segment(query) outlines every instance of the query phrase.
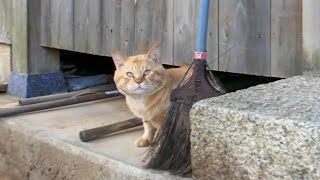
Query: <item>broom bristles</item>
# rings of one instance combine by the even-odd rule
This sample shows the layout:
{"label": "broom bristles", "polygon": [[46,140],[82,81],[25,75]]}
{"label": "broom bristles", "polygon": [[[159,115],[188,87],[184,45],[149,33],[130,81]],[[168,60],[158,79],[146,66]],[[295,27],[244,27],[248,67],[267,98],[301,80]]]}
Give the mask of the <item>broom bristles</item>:
{"label": "broom bristles", "polygon": [[190,138],[189,139],[191,130],[190,123],[189,113],[192,106],[192,102],[188,103],[180,101],[182,102],[171,102],[170,107],[166,116],[165,123],[162,129],[161,128],[155,138],[153,145],[149,148],[146,167],[159,170],[165,170],[170,172],[174,174],[183,176],[190,175],[192,170],[191,165]]}

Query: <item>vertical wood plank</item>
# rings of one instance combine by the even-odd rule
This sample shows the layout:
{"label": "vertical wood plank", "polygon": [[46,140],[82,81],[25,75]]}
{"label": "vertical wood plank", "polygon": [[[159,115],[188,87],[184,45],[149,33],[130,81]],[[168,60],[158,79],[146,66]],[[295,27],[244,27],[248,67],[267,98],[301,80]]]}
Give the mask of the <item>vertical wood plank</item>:
{"label": "vertical wood plank", "polygon": [[59,50],[45,48],[40,46],[41,32],[40,34],[41,28],[41,4],[42,0],[28,0],[28,12],[27,16],[28,27],[27,31],[28,41],[28,45],[27,49],[28,55],[28,74],[36,74],[56,72],[60,71]]}
{"label": "vertical wood plank", "polygon": [[120,44],[120,50],[128,55],[134,55],[135,49],[135,1],[133,0],[120,0],[122,12],[121,10],[120,35],[120,40],[119,38]]}
{"label": "vertical wood plank", "polygon": [[75,0],[74,3],[74,32],[75,50],[80,52],[84,52],[92,54],[100,54],[100,38],[101,34],[100,17],[101,19],[100,12],[100,6],[101,1],[99,0]]}
{"label": "vertical wood plank", "polygon": [[152,39],[151,44],[153,44],[159,42],[161,46],[161,60],[162,64],[166,64],[171,65],[173,64],[173,45],[174,35],[173,28],[174,30],[173,17],[173,7],[174,1],[156,0],[154,0],[154,6],[152,22]]}
{"label": "vertical wood plank", "polygon": [[42,7],[42,21],[43,25],[42,26],[42,36],[41,45],[49,47],[54,47],[54,48],[70,50],[74,50],[73,24],[73,0],[43,0]]}
{"label": "vertical wood plank", "polygon": [[302,3],[303,11],[302,9],[303,15],[302,13],[303,19],[302,18],[303,26],[303,59],[303,71],[306,71],[314,69],[320,69],[320,38],[319,34],[320,30],[320,21],[316,20],[315,21],[315,17],[320,17],[320,1],[308,0],[303,0]]}
{"label": "vertical wood plank", "polygon": [[11,34],[12,18],[11,20],[12,14],[11,15],[12,7],[12,0],[1,0],[0,3],[0,42],[10,44],[11,42]]}
{"label": "vertical wood plank", "polygon": [[50,15],[51,9],[51,0],[42,0],[41,5],[41,26],[40,24],[41,30],[41,37],[40,42],[42,46],[52,46],[51,35],[50,31],[51,17],[51,13]]}
{"label": "vertical wood plank", "polygon": [[28,47],[27,38],[27,0],[12,0],[12,10],[12,14],[14,14],[14,16],[12,16],[12,68],[14,72],[22,73],[23,74],[27,74],[28,72],[28,60],[27,45]]}
{"label": "vertical wood plank", "polygon": [[101,22],[102,30],[102,43],[101,54],[104,55],[110,56],[112,51],[115,50],[119,50],[121,49],[120,42],[120,36],[121,16],[121,12],[122,10],[121,5],[121,1],[117,0],[102,0],[102,18]]}
{"label": "vertical wood plank", "polygon": [[[218,25],[219,21],[219,0],[211,0],[210,4],[209,13],[208,25],[207,40],[207,52],[208,54],[207,59],[209,66],[211,70],[218,70],[219,59],[215,60],[219,55],[219,45],[218,41],[219,31]],[[197,27],[198,19],[198,10],[195,15],[196,15],[196,27]],[[197,3],[197,5],[196,9],[198,9],[199,5],[199,3]],[[197,28],[196,29],[197,32]]]}
{"label": "vertical wood plank", "polygon": [[225,0],[219,2],[219,54],[226,52],[229,48],[238,43],[230,52],[220,58],[219,63],[219,70],[229,72],[249,74],[270,76],[271,72],[270,61],[270,0],[244,0]]}
{"label": "vertical wood plank", "polygon": [[195,32],[196,23],[196,19],[197,9],[196,7],[197,1],[191,0],[174,0],[174,51],[173,53],[174,65],[180,65],[184,63],[189,63],[189,65],[192,61],[192,55],[195,48],[196,30]]}
{"label": "vertical wood plank", "polygon": [[271,60],[271,75],[277,77],[288,77],[300,74],[301,73],[302,55],[302,0],[271,0]]}
{"label": "vertical wood plank", "polygon": [[152,29],[157,27],[153,27],[153,21],[152,23],[153,18],[153,14],[154,10],[155,0],[137,0],[136,2],[135,15],[135,54],[147,53],[151,45],[152,33]]}
{"label": "vertical wood plank", "polygon": [[104,1],[102,4],[103,8],[102,15],[102,42],[102,50],[103,54],[106,54],[110,56],[111,52],[115,50],[121,51],[123,53],[129,55],[134,55],[135,45],[135,1],[129,0],[111,0],[109,1]]}

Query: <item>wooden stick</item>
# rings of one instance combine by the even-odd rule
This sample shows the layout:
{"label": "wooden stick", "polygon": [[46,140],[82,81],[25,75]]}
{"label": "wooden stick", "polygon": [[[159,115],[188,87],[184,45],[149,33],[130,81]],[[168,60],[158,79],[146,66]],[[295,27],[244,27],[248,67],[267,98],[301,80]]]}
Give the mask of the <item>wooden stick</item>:
{"label": "wooden stick", "polygon": [[0,109],[0,117],[5,117],[19,114],[24,113],[36,111],[53,108],[70,105],[82,103],[92,101],[108,98],[119,96],[122,95],[117,91],[109,91],[107,92],[103,92],[89,95],[85,95],[76,97],[71,97],[71,98],[53,101],[35,104],[25,106],[21,106],[13,108],[6,108]]}
{"label": "wooden stick", "polygon": [[86,90],[84,90],[72,92],[63,93],[50,95],[37,97],[24,99],[20,99],[19,101],[19,105],[28,105],[45,102],[58,100],[70,98],[74,96],[76,96],[93,93],[102,92],[106,91],[115,90],[116,88],[115,84],[110,84],[103,86],[94,88],[90,88]]}
{"label": "wooden stick", "polygon": [[140,126],[143,124],[141,119],[137,118],[133,118],[128,120],[112,124],[104,126],[91,129],[84,130],[79,133],[79,134],[81,141],[86,142],[99,138],[100,138],[109,134],[110,134],[124,130],[135,127]]}

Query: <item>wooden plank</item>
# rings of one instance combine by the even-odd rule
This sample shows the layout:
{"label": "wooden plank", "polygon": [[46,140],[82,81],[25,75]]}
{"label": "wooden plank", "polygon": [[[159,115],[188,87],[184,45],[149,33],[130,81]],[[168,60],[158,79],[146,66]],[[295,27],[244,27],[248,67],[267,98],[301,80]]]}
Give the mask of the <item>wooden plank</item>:
{"label": "wooden plank", "polygon": [[120,42],[120,36],[121,16],[121,12],[122,10],[120,1],[116,0],[107,0],[109,1],[102,0],[102,17],[101,24],[102,30],[101,28],[102,33],[101,42],[102,45],[101,52],[102,55],[110,56],[112,51],[115,50],[119,50],[121,49]]}
{"label": "wooden plank", "polygon": [[100,54],[100,40],[101,34],[100,17],[101,19],[100,12],[101,0],[74,0],[74,31],[75,51],[93,54]]}
{"label": "wooden plank", "polygon": [[155,44],[156,42],[160,42],[161,46],[161,62],[164,64],[173,65],[173,40],[174,31],[173,33],[174,28],[173,21],[173,7],[174,1],[167,1],[163,0],[159,1],[160,0],[154,0],[154,6],[152,22],[152,37],[151,44]]}
{"label": "wooden plank", "polygon": [[28,74],[38,74],[45,73],[58,72],[60,69],[59,51],[54,49],[50,49],[42,47],[40,45],[41,34],[39,33],[41,29],[41,4],[42,0],[28,0],[28,12],[27,16],[28,26],[27,34],[28,38],[28,45],[27,49],[28,55]]}
{"label": "wooden plank", "polygon": [[73,24],[73,0],[43,0],[42,7],[42,13],[41,20],[43,24],[41,30],[42,35],[41,36],[41,45],[44,46],[51,47],[59,49],[74,50]]}
{"label": "wooden plank", "polygon": [[11,34],[12,18],[11,20],[12,14],[11,15],[12,7],[12,0],[1,0],[0,3],[0,42],[10,44],[11,42]]}
{"label": "wooden plank", "polygon": [[14,7],[12,10],[12,14],[14,14],[14,16],[12,16],[12,70],[19,73],[26,74],[28,73],[28,65],[27,40],[27,0],[12,0],[12,7]]}
{"label": "wooden plank", "polygon": [[180,65],[184,63],[189,63],[189,65],[192,61],[192,55],[195,49],[195,45],[196,33],[195,29],[196,25],[196,21],[197,9],[196,7],[197,1],[191,0],[174,0],[174,51],[173,53],[174,65]]}
{"label": "wooden plank", "polygon": [[135,1],[133,0],[122,0],[120,1],[122,12],[121,10],[120,35],[120,40],[119,38],[120,44],[120,50],[128,55],[134,55],[135,45]]}
{"label": "wooden plank", "polygon": [[296,75],[301,74],[302,45],[302,0],[272,0],[271,3],[271,60],[271,75],[277,77],[288,77]]}
{"label": "wooden plank", "polygon": [[[207,52],[208,54],[207,59],[209,66],[211,70],[218,70],[219,60],[215,60],[219,55],[219,45],[218,41],[219,31],[218,25],[219,19],[219,0],[211,0],[210,4],[209,15],[208,24],[207,43]],[[198,23],[198,12],[197,10],[196,19],[196,23]],[[199,3],[196,4],[196,9],[198,9]]]}
{"label": "wooden plank", "polygon": [[237,73],[252,74],[257,75],[270,76],[270,9],[270,0],[262,0],[264,1],[256,0],[247,1],[239,0],[225,0],[223,1],[219,1],[219,54],[226,52],[229,48],[238,43],[239,44],[224,56],[220,57],[219,64],[219,70],[224,71]]}
{"label": "wooden plank", "polygon": [[51,23],[51,0],[42,0],[41,5],[41,33],[40,42],[42,46],[52,46],[51,35],[50,31]]}
{"label": "wooden plank", "polygon": [[110,0],[106,1],[102,1],[102,18],[101,22],[102,30],[102,47],[101,54],[110,56],[112,51],[117,50],[122,52],[128,55],[134,55],[135,43],[135,1],[129,0]]}
{"label": "wooden plank", "polygon": [[147,53],[151,45],[152,33],[152,29],[157,28],[152,26],[153,24],[152,19],[153,21],[153,14],[155,6],[155,1],[157,0],[136,0],[135,17],[135,54]]}
{"label": "wooden plank", "polygon": [[320,69],[320,36],[318,35],[320,31],[320,21],[315,20],[315,17],[320,17],[320,10],[319,12],[320,5],[320,1],[308,0],[303,0],[302,3],[303,11],[302,9],[303,15],[302,13],[303,19],[302,21],[303,23],[303,71],[306,71],[314,69]]}

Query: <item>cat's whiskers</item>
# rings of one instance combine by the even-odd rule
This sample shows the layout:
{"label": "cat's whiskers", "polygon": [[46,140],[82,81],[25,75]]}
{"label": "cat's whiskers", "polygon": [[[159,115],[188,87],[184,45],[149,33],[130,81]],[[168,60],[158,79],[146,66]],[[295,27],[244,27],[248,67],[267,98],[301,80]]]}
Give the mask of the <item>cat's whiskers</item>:
{"label": "cat's whiskers", "polygon": [[126,86],[120,89],[120,90],[124,92],[129,92],[129,90],[128,86]]}

